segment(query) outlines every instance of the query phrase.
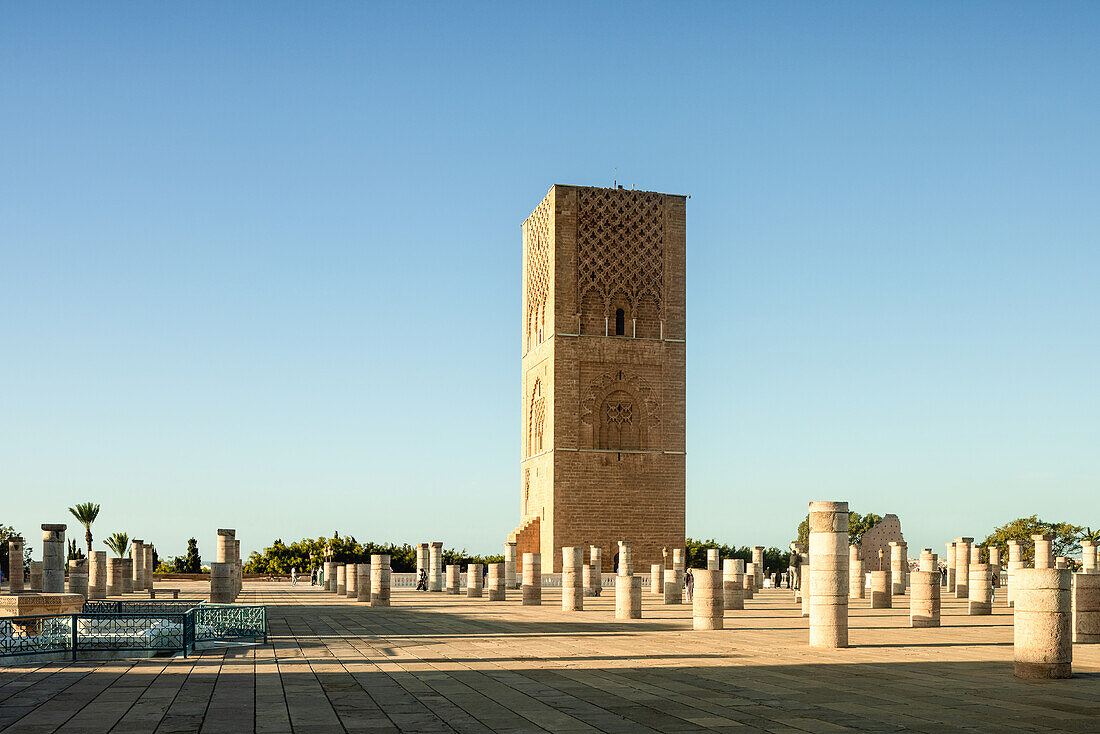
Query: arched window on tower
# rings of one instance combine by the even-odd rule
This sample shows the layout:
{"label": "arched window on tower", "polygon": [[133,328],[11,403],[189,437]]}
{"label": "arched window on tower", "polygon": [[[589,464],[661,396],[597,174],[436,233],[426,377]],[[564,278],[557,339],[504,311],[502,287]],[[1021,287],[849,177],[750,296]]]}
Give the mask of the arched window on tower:
{"label": "arched window on tower", "polygon": [[615,319],[615,336],[621,336],[625,335],[625,312],[622,308],[616,310]]}

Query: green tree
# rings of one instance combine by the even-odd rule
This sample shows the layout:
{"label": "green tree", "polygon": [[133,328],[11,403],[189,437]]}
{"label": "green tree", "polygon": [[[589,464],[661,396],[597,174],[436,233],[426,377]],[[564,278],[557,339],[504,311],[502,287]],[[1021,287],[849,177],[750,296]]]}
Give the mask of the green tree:
{"label": "green tree", "polygon": [[1067,523],[1050,522],[1039,519],[1036,515],[1019,518],[996,528],[980,543],[985,546],[994,546],[999,548],[1002,558],[1008,558],[1008,540],[1022,541],[1023,561],[1028,564],[1034,564],[1034,544],[1031,536],[1038,534],[1052,534],[1052,551],[1055,556],[1068,556],[1080,551],[1080,539],[1085,528]]}
{"label": "green tree", "polygon": [[1100,543],[1100,529],[1094,531],[1089,527],[1085,527],[1083,531],[1081,532],[1079,540],[1084,541],[1090,541],[1094,543]]}
{"label": "green tree", "polygon": [[[742,559],[747,563],[752,561],[752,549],[747,546],[736,547],[720,543],[714,539],[700,540],[687,537],[685,545],[686,554],[685,561],[688,568],[706,568],[706,553],[708,549],[718,549],[720,562],[726,559]],[[787,570],[789,563],[789,556],[787,552],[775,547],[771,547],[764,550],[764,570],[769,573],[773,572],[781,573]]]}
{"label": "green tree", "polygon": [[67,560],[77,560],[85,558],[85,554],[77,545],[76,538],[68,540],[68,545]]}
{"label": "green tree", "polygon": [[124,557],[129,547],[129,538],[127,533],[123,532],[116,532],[103,541],[106,546],[120,558]]}
{"label": "green tree", "polygon": [[[10,566],[9,565],[9,546],[6,540],[11,537],[16,537],[20,535],[14,527],[0,524],[0,571],[5,579],[8,578]],[[25,546],[24,551],[23,565],[25,572],[28,568],[32,554],[29,546]],[[19,558],[14,560],[18,562]]]}
{"label": "green tree", "polygon": [[[317,567],[327,559],[338,563],[368,563],[372,554],[383,554],[391,556],[391,566],[395,572],[414,572],[416,568],[416,547],[409,544],[358,542],[353,535],[344,536],[334,533],[332,537],[307,538],[287,544],[281,539],[276,539],[270,547],[264,548],[262,552],[252,551],[245,564],[244,572],[259,574],[288,574],[291,568],[297,568],[301,572]],[[444,563],[466,566],[470,563],[482,563],[503,562],[503,555],[480,556],[472,554],[465,549],[445,549],[442,554]],[[325,555],[326,548],[331,548],[332,554],[328,559]]]}
{"label": "green tree", "polygon": [[70,512],[86,529],[85,538],[88,552],[91,553],[92,549],[93,538],[91,530],[91,525],[97,518],[100,511],[100,505],[89,502],[87,502],[68,508]]}
{"label": "green tree", "polygon": [[179,572],[186,573],[201,573],[201,559],[198,550],[196,539],[193,537],[188,540],[187,550],[185,556],[183,557]]}
{"label": "green tree", "polygon": [[[882,516],[872,513],[862,514],[850,510],[849,515],[849,544],[859,544],[864,534],[882,520]],[[809,533],[808,513],[805,519],[799,524],[795,542],[804,547],[808,547]]]}

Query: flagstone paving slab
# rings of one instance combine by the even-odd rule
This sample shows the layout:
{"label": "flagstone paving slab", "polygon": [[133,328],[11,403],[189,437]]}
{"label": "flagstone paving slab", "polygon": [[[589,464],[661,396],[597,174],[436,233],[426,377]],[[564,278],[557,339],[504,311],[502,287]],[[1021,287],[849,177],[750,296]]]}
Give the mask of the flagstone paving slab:
{"label": "flagstone paving slab", "polygon": [[[269,604],[270,641],[265,645],[230,646],[181,657],[0,667],[0,733],[263,732],[267,733],[428,732],[801,732],[1097,732],[1100,719],[1100,645],[1074,646],[1074,679],[1062,681],[1019,681],[1012,677],[1012,613],[1000,597],[989,617],[967,617],[965,600],[943,599],[942,628],[910,629],[907,597],[896,598],[893,610],[870,610],[867,600],[851,601],[849,649],[810,650],[806,622],[788,590],[763,590],[741,610],[727,611],[724,631],[692,631],[690,605],[664,606],[658,596],[643,594],[643,619],[615,621],[613,595],[585,598],[583,612],[562,613],[559,589],[544,588],[542,607],[522,607],[516,591],[504,602],[394,589],[391,608],[375,608],[304,585],[249,581],[239,602]],[[205,584],[180,582],[183,596],[203,596]]]}

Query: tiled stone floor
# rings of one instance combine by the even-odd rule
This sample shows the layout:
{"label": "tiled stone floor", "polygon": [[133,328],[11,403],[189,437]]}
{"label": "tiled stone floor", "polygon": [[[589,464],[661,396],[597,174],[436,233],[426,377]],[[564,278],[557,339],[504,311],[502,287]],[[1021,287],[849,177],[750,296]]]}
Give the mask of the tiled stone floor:
{"label": "tiled stone floor", "polygon": [[[848,731],[993,732],[1100,732],[1100,645],[1075,647],[1074,680],[1023,683],[1012,677],[1012,616],[999,597],[993,617],[966,617],[964,603],[946,598],[940,629],[909,629],[907,596],[892,610],[869,610],[867,600],[852,602],[850,649],[818,652],[808,649],[806,625],[787,590],[758,593],[744,611],[728,612],[724,631],[693,632],[689,606],[666,607],[644,592],[643,620],[621,624],[613,619],[614,595],[586,599],[583,613],[562,613],[558,589],[544,589],[544,607],[520,607],[517,591],[505,602],[395,590],[391,609],[376,609],[305,586],[271,582],[246,584],[241,601],[270,604],[270,644],[203,652],[192,657],[0,667],[0,732],[383,732],[387,731],[820,732]],[[183,584],[185,595],[198,596],[203,586]]]}

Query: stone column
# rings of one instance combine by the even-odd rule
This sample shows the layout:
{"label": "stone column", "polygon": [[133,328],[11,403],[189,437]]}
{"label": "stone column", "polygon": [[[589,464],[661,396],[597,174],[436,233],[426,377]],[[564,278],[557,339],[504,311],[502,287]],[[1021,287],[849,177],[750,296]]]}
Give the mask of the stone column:
{"label": "stone column", "polygon": [[521,606],[541,605],[541,583],[542,579],[541,566],[541,553],[524,553],[522,571],[522,597]]}
{"label": "stone column", "polygon": [[[147,543],[143,552],[145,559],[145,566],[143,579],[147,590],[154,589],[155,568],[153,555],[154,557],[155,546]],[[240,579],[240,563],[238,558],[238,582]],[[240,584],[238,584],[238,592],[239,588]]]}
{"label": "stone column", "polygon": [[43,561],[32,561],[29,564],[29,589],[36,592],[43,592]]}
{"label": "stone column", "polygon": [[592,584],[592,567],[588,564],[584,564],[582,567],[582,588],[583,596],[590,597],[596,595],[596,591]]}
{"label": "stone column", "polygon": [[446,566],[446,580],[445,593],[449,595],[459,595],[460,591],[460,581],[461,573],[459,565],[452,564]]}
{"label": "stone column", "polygon": [[72,594],[79,594],[88,599],[89,587],[88,567],[86,559],[75,559],[68,562],[69,569],[68,582],[68,592]]}
{"label": "stone column", "polygon": [[347,598],[358,599],[358,585],[357,564],[352,564],[345,565],[345,589]]}
{"label": "stone column", "polygon": [[971,545],[970,554],[970,564],[974,565],[982,563],[981,556],[982,545],[978,544]]}
{"label": "stone column", "polygon": [[971,543],[973,542],[973,538],[960,537],[956,539],[956,556],[955,560],[956,574],[955,597],[959,599],[969,599],[969,591],[968,587]]}
{"label": "stone column", "polygon": [[[65,570],[66,557],[65,534],[66,524],[42,524],[41,528],[43,532],[43,566],[42,591],[46,593],[63,593],[65,588]],[[121,582],[119,588],[121,594]]]}
{"label": "stone column", "polygon": [[1071,571],[1050,568],[1038,569],[1021,568],[1014,571],[1013,582],[1016,587],[1014,597],[1014,643],[1015,677],[1033,679],[1067,678],[1072,676]]}
{"label": "stone column", "polygon": [[20,536],[8,537],[9,561],[9,593],[21,592],[25,590],[24,561],[24,539]]}
{"label": "stone column", "polygon": [[326,561],[323,563],[324,571],[324,590],[330,592],[335,592],[336,586],[336,563],[331,561]]}
{"label": "stone column", "polygon": [[663,604],[682,604],[683,598],[683,583],[684,579],[683,570],[683,549],[672,549],[672,568],[665,575],[663,581]]}
{"label": "stone column", "polygon": [[391,557],[387,554],[376,554],[371,556],[371,596],[370,603],[372,607],[389,607],[391,594],[391,574],[390,569]]}
{"label": "stone column", "polygon": [[[754,582],[755,576],[752,562],[747,563],[742,559],[737,559],[739,562],[738,569],[744,569],[741,576],[742,584],[742,594],[743,600],[750,600],[754,598]],[[805,577],[805,572],[803,572],[803,580]]]}
{"label": "stone column", "polygon": [[911,627],[939,627],[941,607],[941,578],[938,568],[937,556],[931,552],[930,547],[922,550],[919,560],[919,571],[911,573],[910,600],[910,611]]}
{"label": "stone column", "polygon": [[430,557],[429,543],[418,543],[417,547],[416,564],[416,577],[418,582],[422,572],[427,579],[429,569]]}
{"label": "stone column", "polygon": [[991,615],[991,573],[989,564],[977,563],[969,565],[968,592],[968,615],[973,616]]}
{"label": "stone column", "polygon": [[727,610],[735,610],[744,609],[744,598],[742,574],[738,571],[737,559],[723,559],[723,608]]}
{"label": "stone column", "polygon": [[1008,606],[1014,606],[1014,587],[1015,581],[1014,576],[1016,571],[1025,566],[1023,559],[1023,545],[1021,541],[1015,540],[1007,540],[1008,552],[1008,564],[1007,577],[1008,583],[1007,596]]}
{"label": "stone column", "polygon": [[371,563],[361,563],[356,565],[356,598],[357,602],[371,602]]}
{"label": "stone column", "polygon": [[1077,573],[1073,575],[1072,604],[1072,618],[1073,642],[1078,644],[1093,643],[1100,643],[1100,575],[1094,574]]}
{"label": "stone column", "polygon": [[[216,562],[227,564],[229,579],[226,592],[229,596],[229,603],[236,599],[237,593],[236,568],[235,556],[236,552],[235,529],[217,529]],[[327,591],[336,591],[336,577],[335,564],[326,563],[325,587]],[[330,584],[330,570],[332,571]],[[210,570],[213,574],[213,565]]]}
{"label": "stone column", "polygon": [[1053,568],[1052,534],[1038,534],[1031,537],[1034,542],[1034,569],[1046,569]]}
{"label": "stone column", "polygon": [[616,598],[615,615],[616,619],[641,619],[641,577],[635,576],[633,572],[632,543],[628,541],[619,541],[619,561],[615,583],[615,594]]}
{"label": "stone column", "polygon": [[1056,557],[1054,567],[1057,569],[1068,569],[1068,565],[1067,561],[1065,557]]}
{"label": "stone column", "polygon": [[583,594],[581,568],[583,561],[583,547],[562,547],[563,561],[561,577],[562,589],[562,611],[581,611],[583,607]]}
{"label": "stone column", "polygon": [[235,593],[232,564],[228,562],[211,562],[210,567],[210,601],[214,603],[229,604],[235,600]]}
{"label": "stone column", "polygon": [[946,577],[946,586],[948,590],[948,594],[953,594],[956,583],[956,570],[955,565],[956,553],[955,542],[945,543],[946,549],[946,553],[944,559],[947,572]]}
{"label": "stone column", "polygon": [[[504,563],[492,563],[488,565],[488,582],[487,597],[489,601],[504,601],[506,598],[506,575]],[[514,574],[514,556],[513,558],[513,576]]]}
{"label": "stone column", "polygon": [[714,570],[693,569],[694,585],[692,606],[693,614],[693,630],[723,630],[724,615],[723,588],[721,572]]}
{"label": "stone column", "polygon": [[341,563],[337,563],[336,568],[336,586],[335,593],[339,596],[346,596],[347,589],[346,586],[346,564]]}
{"label": "stone column", "polygon": [[810,616],[810,608],[812,599],[811,594],[812,584],[811,563],[811,559],[807,551],[801,570],[801,616],[807,618]]}
{"label": "stone column", "polygon": [[815,501],[809,504],[809,540],[810,572],[809,646],[813,648],[840,648],[848,646],[849,546],[848,542],[849,512],[847,502]]}
{"label": "stone column", "polygon": [[106,551],[92,551],[89,560],[89,599],[106,599],[107,578],[106,563]]}
{"label": "stone column", "polygon": [[720,566],[719,549],[707,549],[706,554],[707,562],[707,570],[715,571],[720,570]]}
{"label": "stone column", "polygon": [[442,551],[443,543],[438,541],[430,543],[429,554],[429,563],[428,586],[430,592],[442,592],[443,588],[443,568]]}
{"label": "stone column", "polygon": [[[243,566],[240,553],[240,540],[235,538],[233,547],[234,553],[235,598],[241,591],[243,587]],[[152,549],[151,547],[146,551],[147,557],[147,563],[146,567],[148,588],[152,588],[153,571],[152,564]]]}
{"label": "stone column", "polygon": [[[748,562],[746,565],[746,577],[748,580],[750,589],[753,593],[757,590],[759,590],[759,586],[757,584],[757,565],[753,562]],[[745,598],[752,598],[751,595]]]}
{"label": "stone column", "polygon": [[[594,545],[590,547],[590,572],[589,587],[591,596],[600,596],[602,589],[602,549]],[[623,562],[620,555],[620,563]]]}
{"label": "stone column", "polygon": [[467,565],[467,573],[466,594],[467,598],[481,598],[483,595],[483,584],[482,565],[472,563]]}
{"label": "stone column", "polygon": [[999,547],[991,544],[988,548],[989,563],[992,576],[992,583],[994,588],[998,588],[1002,586],[1002,571],[1000,557]]}
{"label": "stone column", "polygon": [[870,571],[870,596],[872,609],[887,609],[892,608],[892,591],[890,587],[890,571]]}
{"label": "stone column", "polygon": [[892,590],[892,595],[899,596],[905,594],[905,580],[907,568],[907,547],[902,543],[892,541],[889,543],[890,551],[890,563]]}
{"label": "stone column", "polygon": [[106,592],[109,597],[119,596],[123,593],[122,588],[123,558],[111,557],[107,557],[107,587]]}
{"label": "stone column", "polygon": [[864,563],[860,556],[860,546],[854,544],[849,546],[849,599],[858,599],[865,598],[864,567]]}
{"label": "stone column", "polygon": [[1100,573],[1100,567],[1098,563],[1097,545],[1094,541],[1085,540],[1081,541],[1082,551],[1082,573],[1087,574],[1096,574]]}
{"label": "stone column", "polygon": [[503,582],[506,589],[513,589],[518,588],[517,579],[517,543],[509,541],[504,544],[504,578]]}
{"label": "stone column", "polygon": [[134,562],[132,558],[122,558],[122,577],[121,581],[122,585],[123,593],[131,593],[135,591],[132,577]]}
{"label": "stone column", "polygon": [[664,568],[663,564],[651,564],[651,572],[650,576],[651,582],[651,594],[663,596],[664,591],[663,590]]}
{"label": "stone column", "polygon": [[143,554],[144,542],[142,539],[133,539],[131,542],[131,584],[133,590],[138,591],[145,589],[144,576],[144,558]]}
{"label": "stone column", "polygon": [[754,571],[754,591],[759,590],[763,588],[764,561],[764,546],[755,546],[752,550],[752,560]]}

